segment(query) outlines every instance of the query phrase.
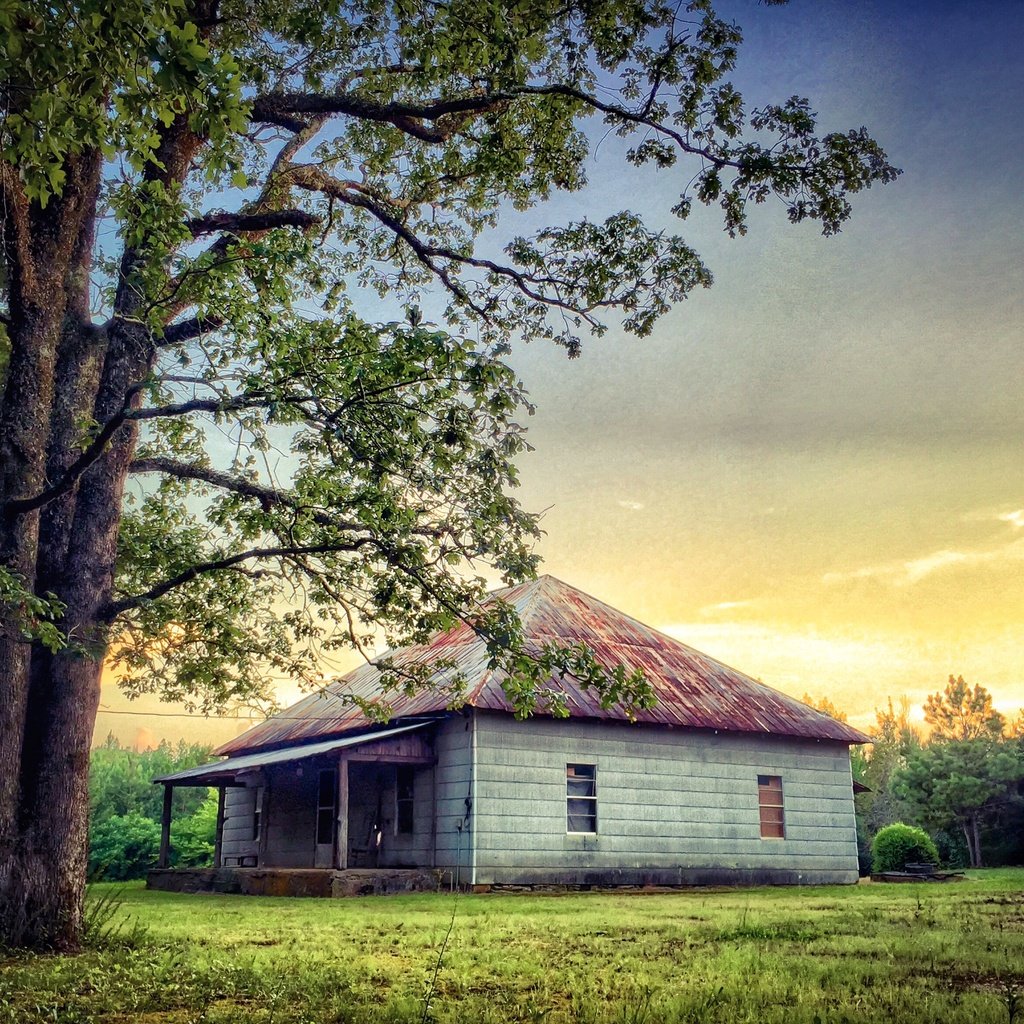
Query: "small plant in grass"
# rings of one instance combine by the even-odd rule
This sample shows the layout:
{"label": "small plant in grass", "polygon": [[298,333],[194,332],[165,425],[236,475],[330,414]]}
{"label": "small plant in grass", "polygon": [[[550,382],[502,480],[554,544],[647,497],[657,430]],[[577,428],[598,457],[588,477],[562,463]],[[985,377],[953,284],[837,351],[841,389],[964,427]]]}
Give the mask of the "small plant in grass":
{"label": "small plant in grass", "polygon": [[939,858],[935,844],[927,833],[922,829],[900,823],[896,823],[885,827],[876,834],[872,843],[872,869],[874,873],[904,870],[907,863],[921,862],[928,863],[937,863]]}
{"label": "small plant in grass", "polygon": [[123,888],[110,889],[97,893],[91,887],[86,896],[83,920],[83,944],[95,948],[105,948],[118,944],[131,948],[140,946],[149,930],[146,925],[129,915],[122,913],[125,901]]}

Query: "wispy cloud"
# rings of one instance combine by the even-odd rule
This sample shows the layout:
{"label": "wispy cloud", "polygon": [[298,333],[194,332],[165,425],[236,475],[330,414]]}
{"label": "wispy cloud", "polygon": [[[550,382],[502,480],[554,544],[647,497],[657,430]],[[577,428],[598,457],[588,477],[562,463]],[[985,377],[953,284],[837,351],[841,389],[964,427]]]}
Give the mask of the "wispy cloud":
{"label": "wispy cloud", "polygon": [[617,501],[619,507],[632,511],[639,511],[645,508],[645,504],[642,502],[626,499],[621,499]]}
{"label": "wispy cloud", "polygon": [[832,585],[860,579],[885,579],[896,586],[911,586],[937,573],[956,567],[960,568],[990,566],[996,567],[1007,562],[1024,561],[1024,539],[1019,539],[995,548],[963,550],[941,549],[916,558],[861,567],[848,571],[827,573],[821,578],[825,584]]}
{"label": "wispy cloud", "polygon": [[751,606],[754,602],[748,599],[743,600],[725,601],[705,606],[699,610],[699,614],[705,617],[710,617],[718,614],[732,611]]}
{"label": "wispy cloud", "polygon": [[963,521],[975,523],[986,523],[997,522],[1005,524],[1015,530],[1024,529],[1024,507],[1008,511],[995,508],[991,507],[972,510],[962,516]]}
{"label": "wispy cloud", "polygon": [[1024,529],[1024,509],[1017,509],[1017,510],[1001,514],[996,517],[999,521],[1007,523],[1015,529]]}

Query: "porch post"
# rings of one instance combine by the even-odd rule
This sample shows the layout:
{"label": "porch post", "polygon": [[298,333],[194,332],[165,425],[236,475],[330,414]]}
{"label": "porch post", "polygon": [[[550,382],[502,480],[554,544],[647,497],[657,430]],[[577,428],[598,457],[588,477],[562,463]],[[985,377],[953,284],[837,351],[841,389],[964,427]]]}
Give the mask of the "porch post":
{"label": "porch post", "polygon": [[170,849],[170,830],[172,806],[173,788],[170,784],[164,784],[164,791],[161,824],[161,835],[158,862],[160,869],[169,867]]}
{"label": "porch post", "polygon": [[224,785],[218,786],[218,800],[214,852],[213,859],[215,868],[220,868],[222,856],[223,832],[225,817],[225,796],[226,790]]}
{"label": "porch post", "polygon": [[346,870],[348,860],[348,839],[349,799],[348,758],[343,754],[339,757],[337,778],[338,782],[337,805],[337,834],[335,856],[335,865],[338,870]]}
{"label": "porch post", "polygon": [[261,868],[267,866],[267,855],[269,828],[270,822],[269,818],[270,800],[270,780],[268,775],[264,774],[263,783],[256,797],[261,800],[260,807],[260,834],[258,840],[257,866]]}

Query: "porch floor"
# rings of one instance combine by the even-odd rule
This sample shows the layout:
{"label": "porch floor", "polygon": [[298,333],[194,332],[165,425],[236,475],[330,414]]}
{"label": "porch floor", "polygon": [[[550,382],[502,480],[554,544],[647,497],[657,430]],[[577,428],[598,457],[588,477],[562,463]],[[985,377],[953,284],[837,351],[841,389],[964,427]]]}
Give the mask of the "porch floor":
{"label": "porch floor", "polygon": [[449,872],[438,869],[412,869],[378,868],[336,870],[332,869],[256,868],[223,867],[219,868],[156,868],[147,873],[147,888],[175,892],[216,893],[274,896],[336,898],[343,897],[429,891],[447,888],[450,882]]}

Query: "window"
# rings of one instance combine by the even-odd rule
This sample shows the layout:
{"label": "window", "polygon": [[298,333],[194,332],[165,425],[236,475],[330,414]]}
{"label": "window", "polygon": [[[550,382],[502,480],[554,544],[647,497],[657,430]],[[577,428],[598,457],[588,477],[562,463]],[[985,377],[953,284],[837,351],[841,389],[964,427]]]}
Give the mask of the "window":
{"label": "window", "polygon": [[263,810],[265,798],[265,787],[261,786],[255,789],[254,805],[252,823],[252,841],[258,841],[261,836]]}
{"label": "window", "polygon": [[414,830],[414,786],[415,776],[414,769],[409,766],[398,766],[396,773],[396,805],[395,828],[396,834],[412,834]]}
{"label": "window", "polygon": [[335,826],[335,801],[337,788],[335,770],[321,770],[319,773],[318,788],[316,838],[317,845],[333,845]]}
{"label": "window", "polygon": [[596,766],[584,764],[567,764],[566,777],[567,833],[597,833]]}
{"label": "window", "polygon": [[760,834],[762,838],[785,838],[782,781],[781,776],[757,775],[760,821]]}

